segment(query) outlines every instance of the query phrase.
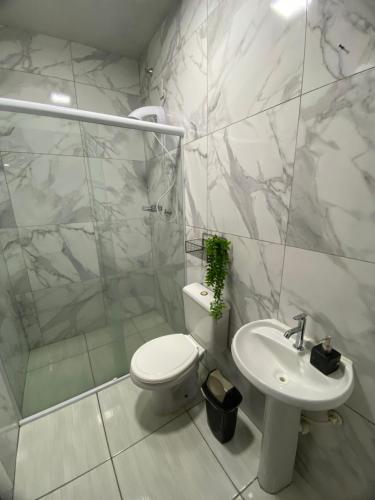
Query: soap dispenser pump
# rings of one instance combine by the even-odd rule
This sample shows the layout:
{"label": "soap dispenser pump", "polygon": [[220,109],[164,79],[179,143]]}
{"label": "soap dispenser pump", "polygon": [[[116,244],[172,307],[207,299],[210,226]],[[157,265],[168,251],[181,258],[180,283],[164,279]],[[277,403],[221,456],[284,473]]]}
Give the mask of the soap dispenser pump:
{"label": "soap dispenser pump", "polygon": [[331,339],[330,335],[322,340],[319,344],[313,347],[311,351],[310,362],[313,366],[326,375],[327,375],[333,372],[339,367],[341,355],[339,352],[332,348]]}

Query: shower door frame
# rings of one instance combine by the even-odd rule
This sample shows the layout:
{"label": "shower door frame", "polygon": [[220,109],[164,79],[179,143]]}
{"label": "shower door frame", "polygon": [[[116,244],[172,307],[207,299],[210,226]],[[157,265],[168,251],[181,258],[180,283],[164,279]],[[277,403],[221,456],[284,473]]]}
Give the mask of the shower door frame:
{"label": "shower door frame", "polygon": [[[4,98],[0,98],[0,111],[4,111],[34,115],[60,118],[83,122],[92,123],[136,130],[158,133],[180,137],[184,137],[185,131],[183,127],[155,123],[142,120],[135,120],[130,118],[78,109],[39,103],[31,101]],[[120,382],[128,378],[131,375],[128,373],[124,375],[104,383],[46,409],[27,417],[23,418],[19,421],[19,425],[21,426],[54,412],[62,408]]]}

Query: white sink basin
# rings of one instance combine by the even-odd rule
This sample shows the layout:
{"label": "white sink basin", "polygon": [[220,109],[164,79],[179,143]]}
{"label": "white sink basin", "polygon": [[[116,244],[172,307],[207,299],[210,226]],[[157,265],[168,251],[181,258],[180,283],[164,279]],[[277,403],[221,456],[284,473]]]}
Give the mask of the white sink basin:
{"label": "white sink basin", "polygon": [[293,346],[294,338],[288,339],[284,337],[284,332],[290,328],[276,320],[271,319],[251,322],[245,325],[236,332],[232,344],[232,355],[237,366],[243,375],[262,392],[286,404],[305,410],[311,410],[320,411],[335,408],[344,403],[349,397],[353,389],[353,373],[352,362],[348,359],[342,356],[339,369],[330,375],[326,376],[310,364],[310,348],[298,352]]}

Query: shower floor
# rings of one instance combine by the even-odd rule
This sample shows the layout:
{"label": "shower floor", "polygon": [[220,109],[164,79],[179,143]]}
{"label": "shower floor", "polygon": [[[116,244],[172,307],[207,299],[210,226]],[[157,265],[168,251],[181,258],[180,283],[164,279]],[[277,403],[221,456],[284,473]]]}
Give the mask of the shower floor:
{"label": "shower floor", "polygon": [[106,326],[97,330],[34,349],[30,353],[28,362],[23,403],[23,417],[29,416],[113,379],[128,374],[132,355],[141,345],[147,341],[162,335],[173,333],[172,329],[162,316],[156,311],[151,311],[123,322]]}

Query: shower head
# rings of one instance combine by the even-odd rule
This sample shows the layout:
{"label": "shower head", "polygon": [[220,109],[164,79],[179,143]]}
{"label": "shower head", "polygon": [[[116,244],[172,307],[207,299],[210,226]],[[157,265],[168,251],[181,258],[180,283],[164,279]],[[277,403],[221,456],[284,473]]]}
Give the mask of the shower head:
{"label": "shower head", "polygon": [[166,124],[166,118],[164,109],[160,106],[143,106],[145,107],[138,108],[131,112],[127,117],[130,118],[140,120],[144,120],[148,117],[154,117],[157,123]]}

